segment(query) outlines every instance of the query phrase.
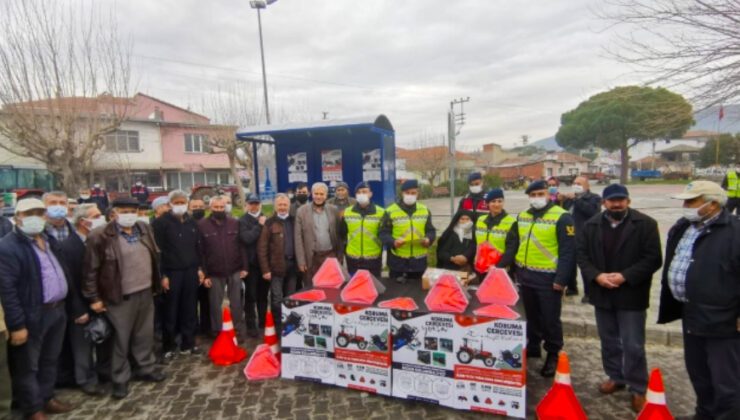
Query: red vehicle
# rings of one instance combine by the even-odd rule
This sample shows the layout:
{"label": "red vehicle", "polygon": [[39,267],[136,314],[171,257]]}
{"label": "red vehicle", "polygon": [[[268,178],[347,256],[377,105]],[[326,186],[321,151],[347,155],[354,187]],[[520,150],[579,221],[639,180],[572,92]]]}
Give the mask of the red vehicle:
{"label": "red vehicle", "polygon": [[349,333],[345,331],[345,326],[341,326],[341,329],[336,339],[336,342],[339,347],[348,347],[349,344],[356,344],[359,349],[362,350],[366,349],[368,344],[364,337],[356,335],[356,326],[354,330],[354,334],[350,335]]}
{"label": "red vehicle", "polygon": [[469,364],[476,359],[482,360],[485,365],[490,368],[494,366],[496,359],[491,352],[485,351],[483,349],[483,344],[481,340],[481,346],[479,350],[468,345],[469,339],[463,337],[463,346],[457,351],[457,359],[464,364]]}

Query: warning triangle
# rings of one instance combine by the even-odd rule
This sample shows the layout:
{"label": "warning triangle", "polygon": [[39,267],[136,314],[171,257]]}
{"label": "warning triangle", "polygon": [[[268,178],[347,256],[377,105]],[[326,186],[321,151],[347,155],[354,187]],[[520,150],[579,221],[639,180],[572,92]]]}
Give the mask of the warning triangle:
{"label": "warning triangle", "polygon": [[462,288],[453,275],[446,274],[441,276],[428,293],[424,301],[428,309],[432,311],[460,313],[464,312],[468,304],[468,298]]}
{"label": "warning triangle", "polygon": [[506,270],[498,268],[492,268],[488,273],[476,292],[477,297],[481,303],[493,303],[503,305],[515,305],[519,299],[519,295]]}
{"label": "warning triangle", "polygon": [[345,302],[370,305],[374,303],[380,293],[385,292],[385,287],[377,281],[369,271],[365,270],[358,270],[349,282],[344,288],[341,293],[341,299]]}
{"label": "warning triangle", "polygon": [[318,287],[333,288],[337,289],[345,282],[346,277],[340,264],[336,258],[327,258],[313,277],[313,286]]}
{"label": "warning triangle", "polygon": [[326,294],[323,290],[315,289],[310,289],[310,290],[299,292],[288,297],[291,299],[314,302],[326,300]]}
{"label": "warning triangle", "polygon": [[484,316],[493,318],[514,320],[520,318],[520,314],[515,311],[507,306],[503,305],[496,304],[492,304],[487,306],[476,309],[474,312],[475,315]]}
{"label": "warning triangle", "polygon": [[378,304],[378,307],[383,308],[403,310],[412,311],[418,309],[417,305],[413,299],[408,297],[401,297],[397,298],[383,301]]}
{"label": "warning triangle", "polygon": [[280,374],[281,367],[280,363],[273,353],[269,346],[265,344],[260,344],[257,347],[248,362],[244,370],[244,374],[248,380],[256,380],[277,378]]}

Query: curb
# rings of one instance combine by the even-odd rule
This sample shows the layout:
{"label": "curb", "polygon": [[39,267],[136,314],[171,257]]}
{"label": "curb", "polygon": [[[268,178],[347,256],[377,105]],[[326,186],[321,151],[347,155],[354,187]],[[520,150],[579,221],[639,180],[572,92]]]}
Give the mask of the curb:
{"label": "curb", "polygon": [[[652,326],[648,325],[646,329],[646,344],[651,345],[658,345],[676,347],[683,347],[683,336],[681,331],[672,330],[663,326]],[[593,338],[598,339],[599,337],[595,322],[589,322],[581,319],[561,317],[564,337]]]}

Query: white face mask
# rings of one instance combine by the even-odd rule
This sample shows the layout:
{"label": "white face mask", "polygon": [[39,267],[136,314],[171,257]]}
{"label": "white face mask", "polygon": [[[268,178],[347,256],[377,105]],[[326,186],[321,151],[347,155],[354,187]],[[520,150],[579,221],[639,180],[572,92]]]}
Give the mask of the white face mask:
{"label": "white face mask", "polygon": [[284,220],[288,218],[290,214],[288,213],[290,212],[285,212],[287,213],[277,213],[277,216],[282,220]]}
{"label": "white face mask", "polygon": [[150,223],[150,221],[149,217],[145,216],[138,216],[137,219],[137,221],[142,222],[148,224]]}
{"label": "white face mask", "polygon": [[187,211],[187,204],[183,204],[185,205],[172,205],[172,210],[173,214],[177,216],[181,216],[185,214]]}
{"label": "white face mask", "polygon": [[105,220],[102,216],[97,218],[88,220],[90,223],[90,230],[97,228],[106,224]]}
{"label": "white face mask", "polygon": [[21,219],[23,224],[19,227],[21,231],[27,235],[31,236],[40,234],[44,230],[46,223],[45,218],[38,216],[28,216]]}
{"label": "white face mask", "polygon": [[81,194],[80,197],[82,200],[86,200],[90,198],[90,195],[88,194]]}
{"label": "white face mask", "polygon": [[118,214],[116,220],[118,224],[122,227],[126,228],[133,227],[138,218],[138,215],[135,213],[127,213],[125,214]]}
{"label": "white face mask", "polygon": [[710,204],[712,202],[708,202],[697,208],[683,208],[682,211],[683,217],[692,222],[700,222],[704,217],[699,214],[699,210]]}
{"label": "white face mask", "polygon": [[417,196],[412,194],[403,194],[403,201],[406,205],[410,206],[415,204],[417,200]]}
{"label": "white face mask", "polygon": [[579,185],[574,185],[573,188],[574,193],[576,194],[580,194],[584,192],[584,190],[583,186]]}
{"label": "white face mask", "polygon": [[261,206],[260,204],[260,208],[255,212],[248,211],[248,214],[253,217],[256,218],[258,218],[261,213]]}
{"label": "white face mask", "polygon": [[288,194],[287,194],[289,199],[292,200],[294,198],[294,194],[290,193]]}
{"label": "white face mask", "polygon": [[464,231],[469,231],[473,226],[473,222],[471,221],[468,222],[460,223],[458,225],[459,229],[460,228]]}
{"label": "white face mask", "polygon": [[228,215],[229,214],[232,212],[232,204],[226,204],[225,207],[225,211]]}
{"label": "white face mask", "polygon": [[470,192],[474,194],[479,194],[481,191],[482,193],[482,185],[470,185],[469,188]]}
{"label": "white face mask", "polygon": [[356,197],[355,197],[357,201],[360,205],[367,205],[370,201],[370,199],[369,194],[356,194]]}
{"label": "white face mask", "polygon": [[544,208],[547,204],[548,200],[547,201],[547,197],[533,197],[528,199],[531,206],[535,209],[540,209]]}

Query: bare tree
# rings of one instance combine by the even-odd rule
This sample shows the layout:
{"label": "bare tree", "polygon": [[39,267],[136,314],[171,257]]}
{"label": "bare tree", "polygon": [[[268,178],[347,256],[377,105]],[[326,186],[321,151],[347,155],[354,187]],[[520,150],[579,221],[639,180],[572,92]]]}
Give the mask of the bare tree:
{"label": "bare tree", "polygon": [[75,193],[86,180],[85,176],[91,169],[98,154],[104,147],[104,135],[115,130],[125,117],[130,104],[129,95],[131,43],[119,39],[114,15],[104,16],[100,8],[89,3],[46,0],[5,0],[0,7],[0,127],[0,147],[16,155],[27,156],[44,163],[66,192]]}
{"label": "bare tree", "polygon": [[448,170],[449,150],[445,144],[445,136],[441,134],[422,133],[412,144],[413,148],[409,152],[409,156],[406,160],[406,167],[408,171],[417,173],[427,180],[433,185],[437,184],[438,179],[444,172]]}
{"label": "bare tree", "polygon": [[598,11],[598,15],[625,32],[618,35],[617,47],[609,50],[610,55],[622,62],[634,65],[649,76],[648,84],[658,84],[670,88],[675,87],[685,92],[693,102],[705,107],[740,99],[740,0],[608,0],[605,7]]}

